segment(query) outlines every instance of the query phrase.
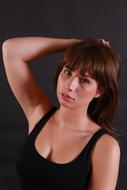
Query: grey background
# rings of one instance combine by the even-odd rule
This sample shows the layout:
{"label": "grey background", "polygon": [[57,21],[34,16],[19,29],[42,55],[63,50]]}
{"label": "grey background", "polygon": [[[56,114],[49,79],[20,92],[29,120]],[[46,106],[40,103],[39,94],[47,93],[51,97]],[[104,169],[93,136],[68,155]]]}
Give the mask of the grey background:
{"label": "grey background", "polygon": [[[88,37],[103,38],[111,42],[121,56],[121,67],[120,90],[120,103],[114,125],[117,129],[120,135],[121,153],[121,158],[119,176],[117,186],[117,190],[127,190],[127,185],[126,181],[127,177],[127,131],[126,126],[127,122],[126,118],[127,104],[127,89],[126,85],[127,77],[127,63],[126,65],[127,57],[127,26],[126,22],[127,18],[127,0],[108,0],[104,1],[100,0],[67,0],[69,1],[61,0],[16,1],[16,0],[9,1],[0,0],[0,45],[6,39],[19,36],[44,36],[64,38],[84,38]],[[0,122],[0,189],[3,190],[11,190],[9,189],[18,190],[19,188],[19,183],[15,167],[16,157],[20,148],[27,135],[28,128],[26,119],[23,112],[15,98],[8,84],[5,73],[2,61],[2,54],[0,54]],[[56,99],[54,89],[54,77],[57,65],[63,55],[64,54],[51,55],[35,62],[31,62],[30,66],[36,79],[45,91],[51,100],[56,104]]]}

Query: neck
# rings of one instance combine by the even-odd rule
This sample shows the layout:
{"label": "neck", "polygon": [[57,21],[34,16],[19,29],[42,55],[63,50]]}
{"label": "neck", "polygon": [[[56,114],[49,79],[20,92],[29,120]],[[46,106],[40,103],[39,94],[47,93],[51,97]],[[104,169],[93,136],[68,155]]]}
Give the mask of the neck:
{"label": "neck", "polygon": [[64,127],[76,130],[87,130],[90,123],[90,119],[87,113],[87,109],[81,108],[70,109],[66,107],[62,106],[60,106],[60,107],[56,112],[54,116],[55,117],[55,121],[60,125],[62,129]]}

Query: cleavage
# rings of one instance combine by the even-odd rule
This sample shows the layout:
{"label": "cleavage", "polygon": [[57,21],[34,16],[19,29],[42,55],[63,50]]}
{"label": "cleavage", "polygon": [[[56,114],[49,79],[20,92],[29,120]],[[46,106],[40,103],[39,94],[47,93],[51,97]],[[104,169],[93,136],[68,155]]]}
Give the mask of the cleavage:
{"label": "cleavage", "polygon": [[43,128],[36,138],[35,143],[35,147],[38,153],[39,154],[46,159],[47,159],[50,161],[59,163],[63,164],[69,162],[77,157],[82,151],[84,149],[90,138],[91,137],[90,132],[85,132],[84,134],[80,132],[64,131],[56,131],[54,127],[53,129],[53,126],[50,126],[50,131],[48,126],[47,126]]}

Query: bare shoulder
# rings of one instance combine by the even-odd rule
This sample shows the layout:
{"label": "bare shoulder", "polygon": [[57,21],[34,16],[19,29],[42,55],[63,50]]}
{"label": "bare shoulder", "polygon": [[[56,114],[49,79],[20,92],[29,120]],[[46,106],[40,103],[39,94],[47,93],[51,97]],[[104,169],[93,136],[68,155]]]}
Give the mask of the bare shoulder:
{"label": "bare shoulder", "polygon": [[119,156],[120,154],[120,147],[118,141],[112,136],[108,134],[103,134],[105,135],[102,135],[99,139],[96,144],[93,152],[93,156],[96,156],[104,153],[105,155],[106,153],[110,156]]}
{"label": "bare shoulder", "polygon": [[119,152],[120,151],[120,147],[118,141],[112,136],[108,134],[105,134],[101,136],[97,143],[98,150],[99,149],[104,149],[104,150],[108,149],[109,151],[112,150],[116,150],[114,151]]}
{"label": "bare shoulder", "polygon": [[[108,134],[105,134],[101,136],[96,143],[92,151],[91,159],[92,163],[92,172],[90,184],[90,190],[99,190],[97,189],[105,190],[109,189],[114,190],[116,186],[118,175],[119,168],[120,154],[120,147],[118,142],[115,138]],[[100,177],[101,175],[101,179],[100,181]]]}

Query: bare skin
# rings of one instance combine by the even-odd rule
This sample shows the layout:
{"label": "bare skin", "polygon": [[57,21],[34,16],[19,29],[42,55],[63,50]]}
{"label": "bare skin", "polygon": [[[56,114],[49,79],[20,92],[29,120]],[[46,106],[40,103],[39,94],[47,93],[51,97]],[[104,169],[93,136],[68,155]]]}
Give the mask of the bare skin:
{"label": "bare skin", "polygon": [[[72,72],[70,78],[64,81],[64,76],[62,79],[62,72],[59,77],[59,81],[57,89],[57,95],[61,106],[49,120],[36,138],[35,145],[39,154],[53,162],[60,163],[66,163],[72,161],[81,151],[86,145],[91,137],[100,127],[97,125],[88,117],[87,112],[88,105],[92,98],[95,98],[101,94],[98,89],[95,81],[88,77],[90,81],[89,87],[85,82],[83,89],[79,81],[79,75],[77,70],[76,72]],[[16,38],[5,41],[3,45],[3,56],[6,73],[11,88],[14,94],[21,106],[27,118],[29,125],[29,133],[32,131],[36,124],[40,119],[43,116],[52,108],[52,104],[43,91],[34,80],[27,63],[31,60],[53,53],[66,50],[71,45],[79,42],[81,40],[71,39],[60,39],[40,37],[28,37],[24,38]],[[92,153],[92,175],[90,183],[89,190],[115,190],[119,166],[120,150],[117,141],[112,137],[106,134],[101,137],[96,144]],[[71,99],[61,95],[61,90],[66,94],[74,97]],[[64,88],[61,88],[63,81],[65,85]],[[86,94],[85,102],[82,97]],[[71,114],[72,118],[67,116]],[[70,151],[65,147],[69,147]]]}

